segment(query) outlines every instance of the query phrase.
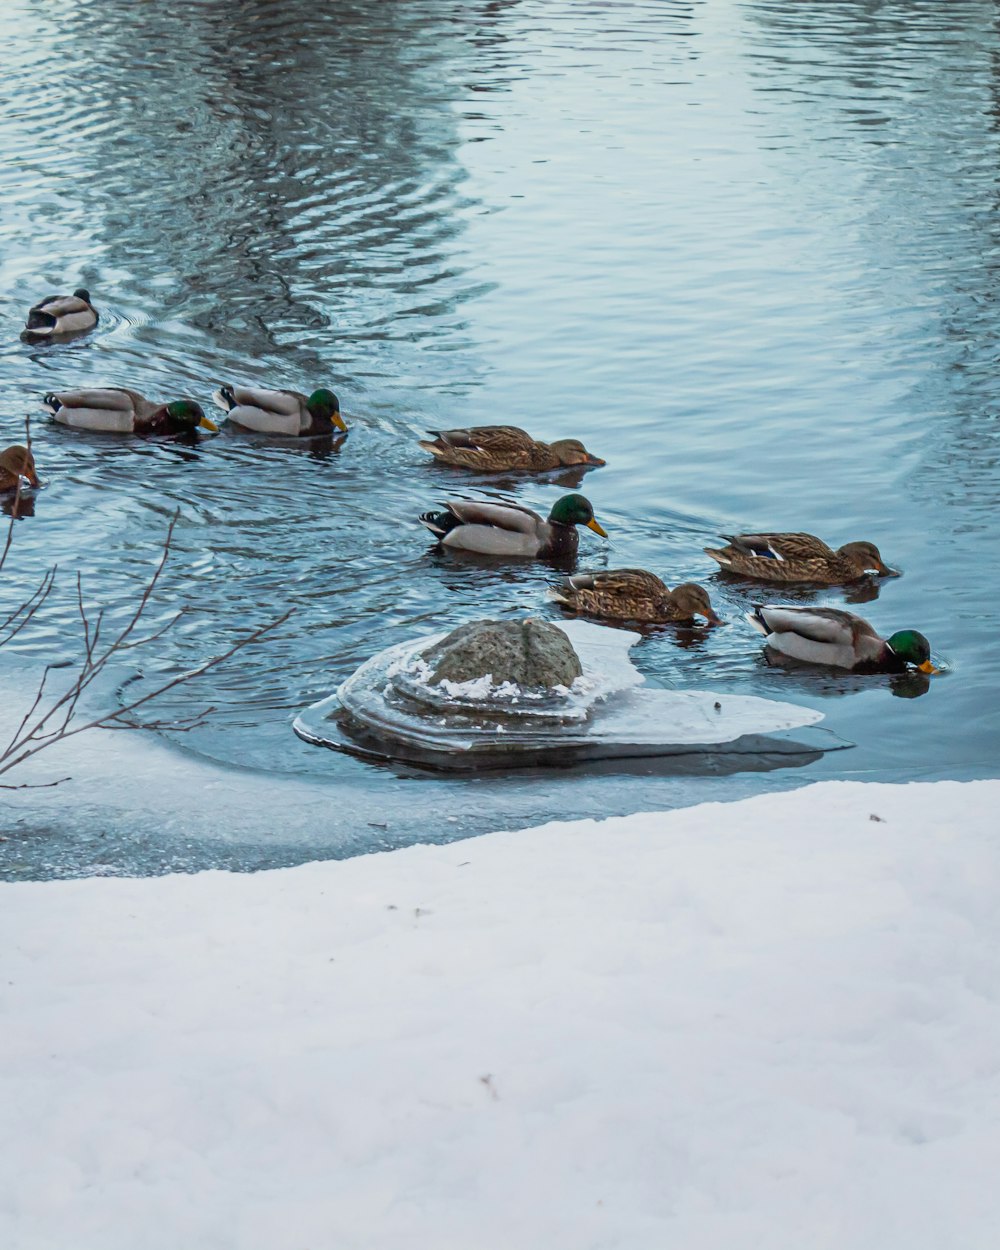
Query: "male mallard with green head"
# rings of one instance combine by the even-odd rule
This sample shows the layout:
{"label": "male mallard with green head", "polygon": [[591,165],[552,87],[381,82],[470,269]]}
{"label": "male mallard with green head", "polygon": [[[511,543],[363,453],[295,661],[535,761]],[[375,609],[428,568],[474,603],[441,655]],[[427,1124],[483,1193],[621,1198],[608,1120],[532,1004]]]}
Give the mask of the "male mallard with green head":
{"label": "male mallard with green head", "polygon": [[77,334],[93,328],[99,320],[97,311],[90,301],[89,292],[84,288],[79,288],[70,296],[58,295],[46,297],[29,310],[24,335],[39,340],[65,335]]}
{"label": "male mallard with green head", "polygon": [[868,621],[843,609],[757,604],[747,617],[751,625],[766,637],[768,647],[782,655],[812,664],[869,673],[901,672],[910,665],[929,675],[938,671],[930,660],[930,645],[924,635],[912,629],[898,631],[884,640]]}
{"label": "male mallard with green head", "polygon": [[218,427],[206,417],[200,405],[195,401],[184,399],[161,403],[149,400],[136,391],[124,387],[48,393],[44,398],[43,406],[60,423],[74,428],[100,432],[160,434],[193,432],[199,428],[217,432]]}
{"label": "male mallard with green head", "polygon": [[0,452],[0,493],[15,491],[23,478],[34,488],[38,488],[40,484],[36,471],[34,458],[30,449],[22,445],[13,445]]}
{"label": "male mallard with green head", "polygon": [[630,620],[646,623],[662,623],[690,621],[696,616],[703,616],[711,625],[722,623],[712,607],[708,594],[700,585],[692,583],[680,584],[672,590],[656,575],[646,570],[626,568],[576,574],[567,578],[551,592],[551,597],[565,607],[582,614],[612,620]]}
{"label": "male mallard with green head", "polygon": [[293,437],[310,437],[330,434],[335,430],[347,433],[347,427],[341,415],[338,397],[326,388],[317,389],[308,396],[293,390],[274,390],[224,385],[212,396],[218,406],[228,413],[229,422],[253,432]]}
{"label": "male mallard with green head", "polygon": [[719,549],[703,549],[726,571],[759,580],[774,582],[809,582],[827,584],[840,584],[857,580],[870,571],[885,576],[895,576],[895,571],[885,564],[877,547],[870,542],[862,541],[848,543],[835,550],[814,535],[798,532],[724,535],[728,545]]}
{"label": "male mallard with green head", "polygon": [[444,511],[423,513],[419,520],[438,537],[439,544],[450,548],[490,555],[522,557],[563,558],[575,556],[579,542],[576,526],[582,525],[607,538],[606,532],[596,520],[591,503],[581,494],[568,494],[556,501],[546,520],[530,509],[518,505],[467,501],[448,501]]}
{"label": "male mallard with green head", "polygon": [[580,440],[573,438],[562,439],[547,443],[533,438],[522,428],[510,426],[485,426],[430,432],[434,440],[421,440],[419,445],[440,461],[453,466],[485,471],[543,471],[576,466],[603,466],[606,462],[588,452]]}

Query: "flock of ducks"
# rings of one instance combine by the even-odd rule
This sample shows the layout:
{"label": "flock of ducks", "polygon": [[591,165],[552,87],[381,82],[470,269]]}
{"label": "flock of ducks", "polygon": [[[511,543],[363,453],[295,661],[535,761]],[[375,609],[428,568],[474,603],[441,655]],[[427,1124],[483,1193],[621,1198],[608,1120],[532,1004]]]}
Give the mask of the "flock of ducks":
{"label": "flock of ducks", "polygon": [[[754,604],[746,619],[765,637],[768,650],[797,661],[860,672],[899,672],[911,665],[926,673],[934,673],[928,640],[916,630],[900,630],[884,640],[863,618],[839,608]],[[460,500],[419,517],[444,548],[502,557],[560,560],[576,556],[579,525],[607,538],[587,497],[569,493],[556,501],[547,518],[521,505]],[[703,549],[726,572],[764,583],[842,585],[870,575],[896,576],[871,542],[851,542],[835,550],[807,532],[724,535],[725,546]],[[551,595],[569,611],[609,621],[655,624],[703,619],[710,625],[721,623],[703,586],[690,582],[672,588],[646,569],[623,568],[569,575]],[[480,472],[543,472],[565,467],[597,468],[606,464],[575,438],[544,442],[511,425],[434,431],[419,444],[441,463]],[[50,392],[42,404],[57,422],[78,429],[111,433],[177,434],[219,430],[196,401],[186,398],[159,404],[126,387]],[[348,432],[336,394],[322,387],[307,395],[295,391],[224,385],[212,397],[233,426],[259,433],[299,438]],[[87,290],[80,287],[70,296],[48,296],[30,309],[22,338],[30,342],[64,341],[92,330],[100,318]],[[40,485],[31,451],[18,444],[0,452],[0,493]]]}

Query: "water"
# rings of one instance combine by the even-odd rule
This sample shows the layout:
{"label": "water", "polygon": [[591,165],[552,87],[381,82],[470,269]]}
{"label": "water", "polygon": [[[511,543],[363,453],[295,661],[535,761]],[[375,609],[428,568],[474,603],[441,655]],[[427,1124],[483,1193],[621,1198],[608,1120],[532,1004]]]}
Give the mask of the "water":
{"label": "water", "polygon": [[[68,787],[13,805],[10,829],[51,835],[7,844],[17,872],[82,870],[96,825],[117,841],[108,868],[283,862],[374,847],[369,820],[390,826],[389,844],[569,816],[673,805],[828,777],[900,779],[997,775],[996,502],[1000,480],[996,295],[1000,90],[995,6],[976,1],[789,5],[783,0],[586,3],[578,0],[163,3],[140,12],[125,0],[9,0],[0,14],[5,53],[0,184],[0,435],[13,442],[44,391],[88,384],[131,385],[155,397],[208,397],[221,380],[337,390],[352,433],[340,450],[223,433],[197,445],[84,435],[37,421],[32,434],[46,488],[17,530],[8,577],[30,586],[51,562],[82,572],[88,599],[124,621],[175,509],[180,515],[174,555],[150,623],[187,604],[191,616],[144,660],[147,677],[194,663],[254,625],[294,608],[280,636],[203,681],[198,697],[218,707],[207,726],[183,737],[185,752],[272,777],[277,812],[296,781],[329,787],[331,812],[310,827],[276,818],[266,848],[250,854],[188,826],[183,850],[135,850],[129,834],[146,816],[84,810]],[[724,778],[607,772],[420,781],[309,747],[292,736],[289,722],[379,648],[477,615],[560,614],[543,597],[552,569],[438,555],[414,516],[450,495],[519,499],[546,512],[565,484],[481,478],[433,466],[415,443],[424,428],[512,420],[546,437],[577,435],[610,463],[583,480],[612,544],[583,533],[579,566],[645,565],[671,581],[703,580],[727,628],[653,631],[632,655],[658,681],[776,696],[823,708],[829,727],[858,745],[796,770]],[[803,527],[834,542],[870,538],[904,574],[858,608],[881,629],[920,627],[951,671],[924,688],[877,679],[771,671],[741,614],[748,588],[716,577],[701,549],[727,530]],[[17,340],[26,309],[42,294],[86,284],[103,314],[97,332],[68,346],[29,348]],[[74,654],[75,605],[68,576],[44,616],[17,641],[27,660]],[[834,588],[814,597],[834,605],[858,597]],[[189,689],[162,712],[190,713]]]}

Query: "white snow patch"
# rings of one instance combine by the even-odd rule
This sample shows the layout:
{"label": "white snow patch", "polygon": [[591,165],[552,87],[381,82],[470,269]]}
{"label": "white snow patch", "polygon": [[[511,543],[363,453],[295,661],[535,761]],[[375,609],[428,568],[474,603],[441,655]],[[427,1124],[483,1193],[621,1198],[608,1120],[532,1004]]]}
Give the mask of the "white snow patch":
{"label": "white snow patch", "polygon": [[0,885],[0,952],[5,1018],[0,1034],[0,1244],[13,1250],[341,1250],[943,1250],[994,1250],[1000,1225],[1000,1057],[1000,912],[998,894],[1000,782],[895,786],[826,783],[775,796],[607,821],[586,821],[259,874]]}

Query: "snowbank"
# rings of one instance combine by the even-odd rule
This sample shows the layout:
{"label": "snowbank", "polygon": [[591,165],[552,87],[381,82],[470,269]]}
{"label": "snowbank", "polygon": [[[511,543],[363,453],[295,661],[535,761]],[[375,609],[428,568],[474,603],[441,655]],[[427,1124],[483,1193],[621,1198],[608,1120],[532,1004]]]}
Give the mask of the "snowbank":
{"label": "snowbank", "polygon": [[787,794],[608,821],[567,824],[249,876],[214,873],[143,880],[92,880],[0,886],[2,959],[0,1245],[15,1250],[563,1250],[942,1250],[995,1250],[1000,1223],[1000,1031],[999,782],[898,786],[825,783]]}

